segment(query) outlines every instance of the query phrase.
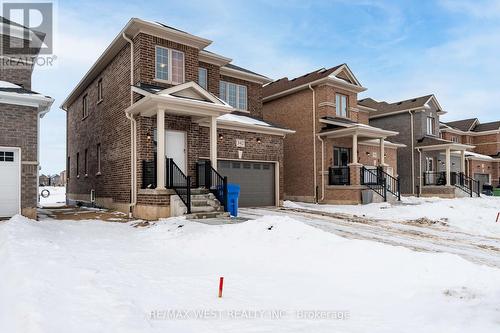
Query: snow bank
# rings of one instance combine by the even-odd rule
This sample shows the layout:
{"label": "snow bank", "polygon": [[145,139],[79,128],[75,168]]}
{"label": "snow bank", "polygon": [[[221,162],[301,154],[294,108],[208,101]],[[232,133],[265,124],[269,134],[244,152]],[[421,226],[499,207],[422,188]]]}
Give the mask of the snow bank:
{"label": "snow bank", "polygon": [[291,208],[303,208],[335,213],[344,213],[356,215],[363,215],[372,218],[400,221],[412,220],[424,217],[434,220],[444,220],[450,227],[459,229],[465,232],[481,235],[500,237],[500,223],[495,222],[497,214],[500,212],[500,197],[491,197],[483,196],[479,198],[462,198],[450,199],[430,198],[402,197],[402,203],[376,203],[364,205],[320,205],[303,203],[297,202],[285,201],[284,206]]}
{"label": "snow bank", "polygon": [[[452,332],[457,331],[498,332],[500,285],[500,270],[473,264],[453,255],[422,253],[366,241],[348,240],[303,224],[290,218],[273,216],[239,224],[211,226],[176,218],[165,220],[149,228],[134,228],[129,224],[107,223],[96,221],[49,221],[36,222],[17,216],[0,225],[0,296],[0,331],[5,332],[331,332]],[[201,309],[227,314],[236,311],[281,310],[284,314],[279,320],[266,317],[254,319],[197,319],[165,320],[164,311]],[[318,319],[302,319],[296,315],[302,310],[332,311],[347,311],[349,320]],[[219,275],[225,277],[224,298],[216,298]]]}
{"label": "snow bank", "polygon": [[66,203],[66,189],[64,186],[60,187],[52,186],[48,186],[44,187],[40,187],[39,189],[40,193],[44,190],[48,190],[50,194],[48,198],[44,198],[40,196],[40,205],[43,207],[51,207],[64,206]]}

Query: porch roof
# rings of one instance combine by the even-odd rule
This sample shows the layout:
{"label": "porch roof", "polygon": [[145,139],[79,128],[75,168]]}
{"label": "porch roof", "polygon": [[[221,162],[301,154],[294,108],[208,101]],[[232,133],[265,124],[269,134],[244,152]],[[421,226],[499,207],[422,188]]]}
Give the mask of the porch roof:
{"label": "porch roof", "polygon": [[345,123],[339,126],[335,126],[335,128],[324,128],[319,132],[318,136],[330,138],[348,137],[350,136],[357,135],[361,138],[377,138],[394,136],[398,134],[398,132],[386,130],[375,127],[369,125],[358,123]]}
{"label": "porch roof", "polygon": [[461,151],[474,148],[475,146],[457,143],[452,141],[446,140],[439,138],[425,136],[422,138],[417,140],[417,144],[415,145],[415,149],[420,149],[424,151],[437,150],[441,150],[448,149]]}
{"label": "porch roof", "polygon": [[164,109],[168,114],[205,117],[210,116],[218,116],[229,113],[235,110],[233,107],[204,89],[196,83],[192,81],[162,90],[144,86],[133,86],[133,91],[144,96],[144,97],[126,109],[125,112],[134,115],[139,114],[146,117],[155,116],[158,109]]}

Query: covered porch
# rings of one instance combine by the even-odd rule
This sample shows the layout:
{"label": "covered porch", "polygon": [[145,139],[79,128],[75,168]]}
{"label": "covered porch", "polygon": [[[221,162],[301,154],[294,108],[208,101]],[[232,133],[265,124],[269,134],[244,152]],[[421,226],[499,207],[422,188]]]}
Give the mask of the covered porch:
{"label": "covered porch", "polygon": [[[194,189],[201,187],[212,191],[224,206],[227,195],[227,180],[217,172],[217,118],[234,111],[232,107],[193,82],[187,83],[157,91],[150,91],[134,86],[134,92],[144,96],[126,110],[127,117],[131,120],[132,134],[131,138],[132,180],[132,192],[133,204],[138,209],[155,206],[156,210],[166,211],[157,215],[172,215],[166,210],[171,209],[171,195],[176,194],[187,209],[187,213],[191,213],[191,198]],[[201,128],[200,123],[207,124]]]}
{"label": "covered porch", "polygon": [[361,190],[370,189],[379,195],[385,202],[391,194],[399,198],[399,183],[397,175],[396,150],[400,145],[389,142],[385,139],[398,134],[397,132],[389,131],[363,124],[329,119],[326,127],[319,133],[318,137],[321,142],[321,169],[319,201],[333,203],[361,203]]}
{"label": "covered porch", "polygon": [[426,196],[435,196],[447,198],[452,198],[463,195],[474,196],[480,196],[479,185],[477,181],[467,176],[466,170],[466,151],[475,147],[473,146],[436,138],[425,137],[418,142],[415,149],[417,150],[418,154],[420,175],[419,180],[419,195]]}

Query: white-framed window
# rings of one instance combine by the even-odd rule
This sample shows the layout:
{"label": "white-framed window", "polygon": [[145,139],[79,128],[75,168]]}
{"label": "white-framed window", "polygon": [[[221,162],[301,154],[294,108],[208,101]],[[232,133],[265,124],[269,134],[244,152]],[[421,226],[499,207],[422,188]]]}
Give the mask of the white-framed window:
{"label": "white-framed window", "polygon": [[451,139],[452,142],[458,143],[459,141],[458,142],[458,137],[456,136],[452,136]]}
{"label": "white-framed window", "polygon": [[430,117],[427,117],[427,134],[432,135],[436,134],[435,133],[435,119],[436,118],[428,116]]}
{"label": "white-framed window", "polygon": [[88,115],[88,95],[84,95],[82,101],[82,119],[86,118]]}
{"label": "white-framed window", "polygon": [[100,103],[103,99],[103,91],[102,82],[102,78],[98,80],[97,85],[97,103]]}
{"label": "white-framed window", "polygon": [[426,157],[426,165],[425,163],[426,170],[427,172],[431,172],[435,171],[434,168],[434,159],[431,157]]}
{"label": "white-framed window", "polygon": [[335,102],[336,106],[336,115],[342,117],[348,117],[348,104],[348,98],[346,95],[340,94],[336,94],[335,98],[336,98]]}
{"label": "white-framed window", "polygon": [[207,69],[205,68],[199,67],[198,70],[198,84],[206,90],[208,89],[208,76]]}
{"label": "white-framed window", "polygon": [[247,91],[247,87],[244,85],[240,85],[233,83],[224,81],[220,81],[220,98],[225,101],[230,105],[235,108],[241,110],[247,110],[247,98],[248,100]]}
{"label": "white-framed window", "polygon": [[184,83],[184,53],[180,51],[167,48],[159,46],[156,46],[155,51],[155,77],[157,80],[164,81],[169,83],[176,84]]}

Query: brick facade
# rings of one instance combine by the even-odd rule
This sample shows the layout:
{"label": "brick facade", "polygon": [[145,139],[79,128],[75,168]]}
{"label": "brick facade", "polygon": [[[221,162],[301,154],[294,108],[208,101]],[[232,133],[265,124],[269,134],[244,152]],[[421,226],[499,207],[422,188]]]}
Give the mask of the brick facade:
{"label": "brick facade", "polygon": [[[130,44],[126,44],[112,60],[68,107],[68,119],[67,150],[70,163],[68,176],[68,198],[73,201],[89,201],[90,191],[95,190],[98,205],[125,211],[129,210],[131,198],[131,148],[130,143],[131,125],[124,112],[130,104]],[[207,68],[208,80],[208,91],[219,97],[219,82],[223,80],[247,86],[248,108],[250,115],[257,117],[262,116],[262,88],[260,84],[220,74],[220,68],[213,64],[199,61],[199,49],[140,32],[133,38],[134,50],[134,61],[133,66],[134,84],[143,83],[169,88],[172,84],[155,79],[155,49],[157,45],[184,52],[184,64],[185,82],[193,81],[198,82],[198,67]],[[142,162],[154,160],[155,150],[156,116],[149,117],[137,116],[137,161],[137,185],[138,190],[136,212],[141,215],[148,215],[148,211],[156,210],[154,216],[168,216],[171,191],[159,191],[142,188]],[[234,142],[235,138],[243,138],[248,141],[242,159],[257,159],[265,161],[279,161],[281,169],[283,164],[283,136],[222,129],[217,129],[224,139],[218,139],[218,158],[238,158],[237,148],[228,142]],[[198,160],[209,156],[209,139],[208,128],[202,126],[189,116],[172,115],[167,112],[165,116],[165,130],[185,131],[187,135],[187,175],[195,179],[195,167]],[[86,94],[89,102],[89,116],[82,120],[82,99]],[[97,81],[102,79],[104,90],[103,102],[97,103]],[[101,173],[97,173],[97,144],[101,146]],[[83,173],[85,149],[87,150],[88,172],[86,177]],[[79,153],[79,178],[76,172],[76,157]],[[134,103],[142,97],[138,94],[134,93]]]}

